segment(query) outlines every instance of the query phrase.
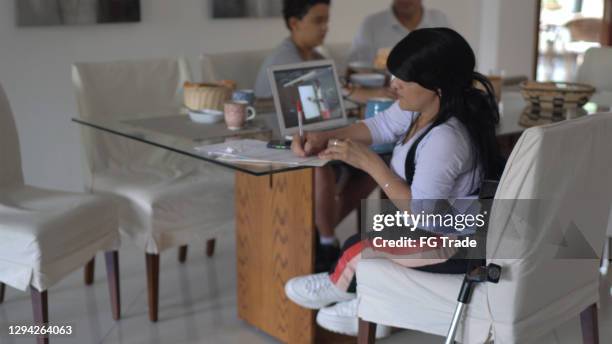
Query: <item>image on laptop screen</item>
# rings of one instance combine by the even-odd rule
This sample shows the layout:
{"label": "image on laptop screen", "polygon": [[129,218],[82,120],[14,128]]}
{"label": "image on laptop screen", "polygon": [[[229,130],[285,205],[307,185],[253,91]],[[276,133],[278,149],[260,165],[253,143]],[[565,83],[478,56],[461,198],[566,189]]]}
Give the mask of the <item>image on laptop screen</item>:
{"label": "image on laptop screen", "polygon": [[278,100],[286,129],[296,128],[298,124],[298,108],[302,109],[304,127],[314,124],[318,124],[329,121],[343,119],[343,110],[335,73],[332,65],[319,65],[321,66],[299,67],[287,69],[274,70],[272,75],[275,83]]}

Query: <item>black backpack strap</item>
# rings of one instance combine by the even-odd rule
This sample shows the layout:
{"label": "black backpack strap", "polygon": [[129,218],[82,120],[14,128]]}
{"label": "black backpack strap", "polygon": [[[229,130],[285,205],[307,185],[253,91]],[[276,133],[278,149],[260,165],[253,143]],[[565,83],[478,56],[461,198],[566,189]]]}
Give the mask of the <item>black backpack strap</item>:
{"label": "black backpack strap", "polygon": [[415,162],[416,155],[416,151],[418,146],[422,140],[435,126],[433,125],[426,129],[424,133],[417,138],[412,144],[407,154],[405,162],[405,173],[406,181],[408,185],[412,185],[416,167],[416,160]]}

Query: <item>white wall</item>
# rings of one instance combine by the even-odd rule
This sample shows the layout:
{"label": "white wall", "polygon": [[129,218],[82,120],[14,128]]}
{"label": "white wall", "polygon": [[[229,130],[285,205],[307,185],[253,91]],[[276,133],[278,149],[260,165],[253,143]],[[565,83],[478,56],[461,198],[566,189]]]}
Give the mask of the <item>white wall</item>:
{"label": "white wall", "polygon": [[531,78],[534,61],[534,35],[536,16],[536,5],[538,0],[481,0],[481,14],[479,49],[480,70],[486,73],[493,69],[503,69],[507,75],[524,75]]}
{"label": "white wall", "polygon": [[[121,59],[174,56],[187,56],[191,62],[194,78],[200,76],[196,57],[203,52],[220,52],[273,47],[287,34],[281,19],[226,20],[214,21],[208,19],[207,0],[142,0],[142,22],[133,24],[63,27],[17,28],[15,24],[14,0],[2,0],[0,6],[0,78],[13,107],[20,136],[26,182],[36,185],[72,190],[81,190],[80,138],[77,126],[69,120],[77,116],[74,96],[70,79],[70,64],[76,61],[101,61]],[[498,0],[425,0],[426,6],[443,10],[448,15],[453,27],[464,34],[482,59],[483,53],[479,52],[483,32],[488,32],[481,25],[481,7],[483,1],[502,1]],[[360,22],[368,14],[382,9],[390,5],[390,0],[333,0],[331,29],[327,42],[345,42],[350,41]],[[511,41],[515,45],[521,45],[524,34],[516,35],[506,30],[510,23],[502,22],[506,27],[503,38]],[[515,63],[514,59],[500,59],[500,63]],[[513,0],[506,3],[531,0]]]}

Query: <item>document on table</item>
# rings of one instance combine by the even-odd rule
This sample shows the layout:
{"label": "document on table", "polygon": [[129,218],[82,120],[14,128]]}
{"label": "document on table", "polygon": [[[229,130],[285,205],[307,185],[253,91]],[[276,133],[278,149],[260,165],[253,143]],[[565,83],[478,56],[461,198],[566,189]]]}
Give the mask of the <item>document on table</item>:
{"label": "document on table", "polygon": [[197,152],[215,157],[219,160],[241,163],[282,164],[296,166],[305,166],[320,167],[325,165],[329,161],[313,157],[302,158],[294,155],[291,150],[277,149],[267,148],[267,142],[259,140],[249,139],[244,139],[240,140],[233,140],[218,144],[198,146],[194,148]]}

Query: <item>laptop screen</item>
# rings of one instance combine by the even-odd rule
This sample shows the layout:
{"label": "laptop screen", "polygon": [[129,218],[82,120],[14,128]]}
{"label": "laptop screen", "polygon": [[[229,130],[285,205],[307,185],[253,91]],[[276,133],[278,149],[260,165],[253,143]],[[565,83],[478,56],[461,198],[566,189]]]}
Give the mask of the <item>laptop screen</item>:
{"label": "laptop screen", "polygon": [[280,131],[293,132],[298,129],[298,109],[301,109],[303,125],[306,130],[315,128],[324,129],[327,123],[345,119],[344,112],[336,75],[333,65],[330,61],[329,63],[320,63],[314,66],[309,62],[302,65],[282,66],[271,69],[271,75],[273,82],[273,91],[278,112],[282,114],[284,127]]}

